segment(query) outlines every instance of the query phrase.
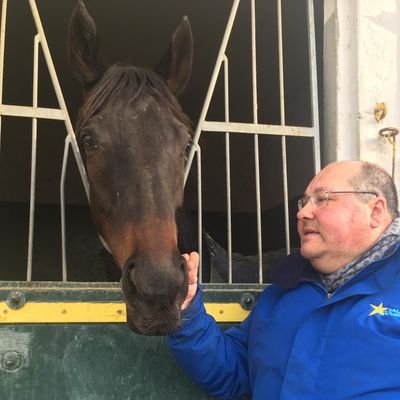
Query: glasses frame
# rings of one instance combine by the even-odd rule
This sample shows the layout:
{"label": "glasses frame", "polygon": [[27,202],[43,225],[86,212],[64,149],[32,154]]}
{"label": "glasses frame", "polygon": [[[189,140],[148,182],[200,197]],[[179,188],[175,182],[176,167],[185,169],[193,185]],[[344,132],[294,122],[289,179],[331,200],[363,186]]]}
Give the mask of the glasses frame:
{"label": "glasses frame", "polygon": [[[322,190],[308,196],[304,195],[299,198],[297,202],[297,207],[299,211],[305,207],[310,201],[314,208],[322,208],[328,206],[329,202],[329,195],[332,194],[367,194],[374,195],[378,198],[378,193],[371,191],[324,191]],[[326,195],[326,201],[321,204],[316,202],[316,197],[322,193]]]}

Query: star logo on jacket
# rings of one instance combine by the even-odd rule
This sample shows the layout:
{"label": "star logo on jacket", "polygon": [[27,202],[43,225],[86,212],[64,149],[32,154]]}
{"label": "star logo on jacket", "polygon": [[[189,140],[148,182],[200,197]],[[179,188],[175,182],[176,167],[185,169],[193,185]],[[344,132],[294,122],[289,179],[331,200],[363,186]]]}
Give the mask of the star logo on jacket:
{"label": "star logo on jacket", "polygon": [[371,304],[369,305],[374,309],[370,312],[369,316],[371,316],[377,314],[381,315],[385,315],[385,311],[388,310],[388,307],[384,307],[382,302],[378,306]]}
{"label": "star logo on jacket", "polygon": [[396,308],[392,307],[385,307],[382,302],[377,306],[373,304],[370,304],[373,310],[370,312],[369,316],[377,315],[381,315],[387,317],[391,317],[400,318],[400,307]]}

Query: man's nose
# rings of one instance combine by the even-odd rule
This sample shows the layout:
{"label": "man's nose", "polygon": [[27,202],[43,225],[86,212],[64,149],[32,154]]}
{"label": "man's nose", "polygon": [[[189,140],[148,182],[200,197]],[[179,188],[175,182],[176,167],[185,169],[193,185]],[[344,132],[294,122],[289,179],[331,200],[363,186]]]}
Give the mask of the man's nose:
{"label": "man's nose", "polygon": [[308,218],[308,219],[313,217],[313,213],[315,209],[310,199],[297,213],[297,219],[299,220],[303,219]]}

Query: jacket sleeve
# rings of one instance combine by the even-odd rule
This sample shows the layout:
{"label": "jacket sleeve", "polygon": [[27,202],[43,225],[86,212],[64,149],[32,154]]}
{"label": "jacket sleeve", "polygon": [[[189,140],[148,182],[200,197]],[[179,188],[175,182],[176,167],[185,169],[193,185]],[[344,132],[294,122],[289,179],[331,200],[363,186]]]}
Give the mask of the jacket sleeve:
{"label": "jacket sleeve", "polygon": [[248,329],[252,313],[240,326],[222,331],[214,319],[206,313],[202,299],[201,286],[198,291],[191,305],[182,314],[182,327],[168,338],[168,344],[178,363],[191,378],[195,382],[209,394],[224,399],[233,399],[250,393],[247,358],[247,351]]}

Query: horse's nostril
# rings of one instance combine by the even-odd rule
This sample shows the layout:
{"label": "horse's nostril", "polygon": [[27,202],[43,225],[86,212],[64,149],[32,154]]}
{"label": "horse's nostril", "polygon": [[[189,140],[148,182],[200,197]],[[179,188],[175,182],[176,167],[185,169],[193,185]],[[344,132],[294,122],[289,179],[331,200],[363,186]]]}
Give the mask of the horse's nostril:
{"label": "horse's nostril", "polygon": [[125,265],[125,267],[128,271],[132,271],[135,267],[135,263],[133,259],[128,259],[128,260]]}
{"label": "horse's nostril", "polygon": [[135,269],[131,269],[129,274],[130,280],[133,284],[137,284],[135,282]]}
{"label": "horse's nostril", "polygon": [[133,283],[134,283],[135,280],[134,275],[135,277],[136,264],[132,258],[128,260],[127,261],[124,267],[124,274],[127,280]]}

